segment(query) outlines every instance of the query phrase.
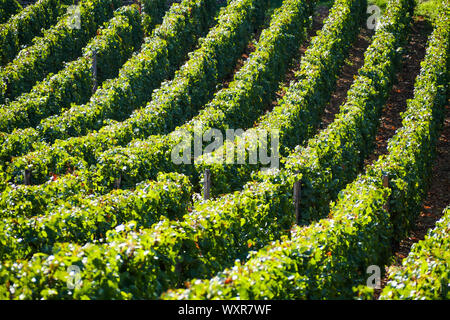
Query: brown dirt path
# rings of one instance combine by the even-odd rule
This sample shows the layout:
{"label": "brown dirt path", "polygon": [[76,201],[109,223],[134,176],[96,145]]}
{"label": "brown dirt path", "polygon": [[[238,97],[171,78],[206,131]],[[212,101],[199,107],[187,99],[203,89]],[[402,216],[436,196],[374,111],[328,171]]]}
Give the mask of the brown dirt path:
{"label": "brown dirt path", "polygon": [[[285,87],[288,86],[290,81],[294,79],[295,70],[297,71],[302,57],[308,46],[312,37],[322,28],[324,21],[328,15],[329,11],[327,7],[319,5],[316,9],[313,18],[313,23],[311,28],[308,32],[307,39],[301,47],[291,65],[292,65],[286,73],[285,77],[280,90],[276,94],[277,99],[270,104],[272,105],[264,110],[270,111],[276,104],[278,99],[282,97],[284,94]],[[271,20],[269,18],[265,25],[257,30],[254,35],[254,36],[247,46],[244,52],[237,62],[234,71],[226,77],[220,86],[220,88],[227,88],[232,81],[237,72],[241,69],[252,52],[254,52],[256,48],[255,46],[259,39],[263,29],[268,27],[267,23]]]}
{"label": "brown dirt path", "polygon": [[[434,228],[436,223],[442,216],[443,211],[446,206],[450,204],[450,117],[450,101],[448,101],[446,108],[446,116],[443,130],[437,144],[437,154],[432,171],[430,187],[420,213],[416,221],[414,229],[410,233],[408,237],[400,242],[398,247],[393,254],[393,261],[392,266],[400,267],[403,261],[408,255],[413,244],[423,239],[430,229]],[[387,282],[387,275],[381,280],[381,289],[376,291],[376,299],[378,297]],[[387,271],[389,266],[384,269]]]}
{"label": "brown dirt path", "polygon": [[402,119],[401,114],[406,108],[408,99],[412,99],[414,95],[414,90],[415,80],[420,71],[420,63],[423,59],[425,55],[427,42],[428,37],[431,31],[429,24],[422,19],[416,19],[413,24],[406,47],[405,53],[402,58],[401,65],[397,74],[397,80],[394,84],[384,108],[380,121],[378,132],[376,138],[376,143],[374,151],[365,162],[365,166],[369,165],[382,155],[387,153],[387,148],[388,140],[394,135],[396,131],[402,124]]}
{"label": "brown dirt path", "polygon": [[355,76],[357,75],[358,71],[364,64],[364,54],[371,41],[371,37],[374,32],[365,28],[361,28],[360,33],[352,47],[351,47],[345,64],[342,69],[336,84],[336,88],[332,94],[329,102],[325,108],[318,131],[325,129],[330,124],[334,121],[336,115],[339,111],[340,106],[346,102],[347,97],[347,93],[354,81]]}
{"label": "brown dirt path", "polygon": [[[387,153],[387,142],[401,125],[401,113],[406,107],[407,100],[413,98],[415,78],[420,73],[420,62],[424,59],[428,36],[431,31],[430,25],[421,18],[415,18],[411,33],[402,64],[402,68],[398,74],[398,81],[393,88],[380,121],[380,127],[376,139],[376,146],[374,152],[366,161],[366,165],[370,164],[380,156]],[[447,103],[446,110],[447,115],[437,147],[437,156],[434,163],[429,190],[420,214],[413,229],[408,237],[400,242],[394,249],[392,266],[401,266],[402,260],[407,257],[413,244],[423,239],[429,230],[434,227],[435,223],[442,215],[443,210],[450,202],[450,109]],[[381,282],[382,288],[386,285],[387,279],[387,274]],[[374,291],[377,300],[382,289]],[[386,272],[390,266],[386,266]]]}
{"label": "brown dirt path", "polygon": [[282,82],[280,85],[280,89],[276,92],[275,99],[264,109],[266,113],[271,112],[276,105],[277,107],[279,100],[286,94],[286,90],[289,86],[291,82],[295,80],[295,73],[300,70],[301,60],[310,44],[311,40],[323,26],[325,20],[328,16],[329,10],[326,6],[320,5],[316,7],[313,17],[313,21],[312,25],[307,34],[307,38],[304,42],[300,47],[291,64],[291,65],[285,74]]}

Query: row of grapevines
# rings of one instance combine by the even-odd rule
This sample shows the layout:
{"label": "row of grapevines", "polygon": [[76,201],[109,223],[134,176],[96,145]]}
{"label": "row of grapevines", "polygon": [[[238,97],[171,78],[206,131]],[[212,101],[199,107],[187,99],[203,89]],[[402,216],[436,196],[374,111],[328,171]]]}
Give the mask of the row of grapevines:
{"label": "row of grapevines", "polygon": [[[111,18],[115,9],[121,5],[121,1],[117,0],[85,0],[80,2],[77,8],[79,11],[79,19],[70,13],[61,18],[56,25],[45,31],[42,37],[35,38],[32,45],[22,50],[12,62],[8,64],[0,70],[0,103],[4,103],[31,89],[37,81],[41,80],[50,73],[60,70],[63,66],[63,62],[72,60],[80,55],[82,48],[86,45],[90,38],[94,36],[99,26]],[[77,24],[79,21],[79,29]]]}
{"label": "row of grapevines", "polygon": [[41,119],[69,107],[73,103],[84,103],[88,101],[92,93],[93,82],[92,71],[92,57],[95,50],[97,59],[97,80],[99,84],[108,79],[116,77],[119,69],[135,50],[139,49],[143,39],[143,32],[141,22],[141,17],[137,8],[129,6],[120,9],[115,12],[115,17],[105,24],[104,28],[100,29],[97,37],[93,38],[83,50],[83,56],[76,60],[67,64],[64,69],[54,75],[50,75],[43,81],[37,83],[30,92],[22,95],[16,100],[0,107],[0,131],[9,132],[16,128],[25,128],[37,125]]}
{"label": "row of grapevines", "polygon": [[[5,208],[2,212],[2,216],[14,216],[20,212],[26,216],[32,216],[45,210],[46,203],[50,203],[56,200],[51,195],[57,194],[59,199],[60,198],[68,197],[82,191],[83,190],[84,193],[89,192],[91,188],[89,182],[84,179],[88,174],[81,174],[77,176],[70,176],[67,178],[54,182],[43,185],[42,188],[37,186],[30,187],[16,186],[11,186],[2,192],[1,207]],[[229,9],[225,9],[222,13],[223,17],[219,19],[231,20],[227,13]],[[224,24],[224,28],[228,26],[225,21],[218,24]],[[230,8],[234,8],[236,4],[230,4]]]}
{"label": "row of grapevines", "polygon": [[[357,34],[362,21],[366,17],[363,13],[366,9],[366,1],[338,1],[334,8],[338,12],[330,14],[335,18],[330,23],[325,24],[318,36],[314,37],[302,60],[299,72],[295,76],[295,83],[291,83],[285,94],[274,109],[260,118],[257,126],[246,131],[233,141],[225,141],[224,145],[217,150],[198,158],[195,164],[197,172],[203,173],[207,167],[212,173],[212,185],[211,194],[216,195],[236,190],[242,187],[250,178],[252,172],[261,168],[261,163],[250,165],[250,153],[257,154],[258,148],[262,149],[261,140],[251,144],[251,137],[258,137],[259,132],[274,130],[279,130],[278,137],[281,155],[286,157],[287,151],[301,144],[315,132],[325,105],[328,100],[336,84],[336,80],[349,48]],[[245,161],[246,165],[236,165],[238,158]],[[236,152],[241,145],[245,147],[241,153]],[[267,146],[272,143],[267,133]],[[228,149],[232,151],[231,157],[227,153]],[[230,164],[229,159],[234,160]]]}
{"label": "row of grapevines", "polygon": [[[42,192],[34,192],[30,194],[26,193],[22,190],[25,188],[14,188],[4,192],[3,203],[12,204],[7,206],[9,212],[20,212],[20,207],[21,199],[33,199],[32,204],[28,201],[24,211],[28,213],[25,213],[32,215],[36,212],[41,208],[41,202],[45,200],[38,196]],[[86,174],[82,174],[83,180],[79,177],[71,176],[59,180],[53,183],[48,183],[43,186],[42,190],[46,190],[48,194],[53,194],[54,190],[58,190],[57,193],[64,194],[61,190],[66,190],[67,194],[72,194],[72,187],[79,191],[80,188],[75,181],[77,180],[83,181],[87,184],[86,180],[90,180],[85,177],[89,175],[88,171]],[[110,177],[111,181],[111,184],[114,184],[114,176]],[[290,185],[284,186],[289,189]],[[50,198],[47,195],[46,199]],[[8,199],[13,199],[9,202]],[[376,51],[375,54],[379,54]],[[27,194],[27,196],[22,195]]]}
{"label": "row of grapevines", "polygon": [[[324,207],[324,212],[329,202],[346,183],[355,177],[372,145],[373,138],[376,132],[378,115],[389,92],[395,75],[396,65],[401,53],[400,48],[406,37],[410,17],[407,12],[409,7],[394,3],[373,40],[365,55],[365,62],[349,92],[347,102],[341,107],[342,111],[335,122],[323,131],[304,148],[294,151],[285,161],[285,166],[291,171],[303,173],[305,186],[302,195],[302,210],[306,219]],[[173,153],[183,140],[193,141],[194,132],[200,135],[210,128],[221,129],[245,127],[255,116],[254,108],[263,94],[259,94],[252,104],[246,104],[250,99],[241,100],[230,98],[227,89],[222,96],[220,91],[216,98],[191,121],[174,132],[166,136],[153,136],[146,140],[136,140],[125,148],[114,148],[100,155],[97,159],[97,170],[95,178],[99,186],[111,188],[116,178],[121,177],[123,187],[129,187],[140,181],[156,176],[159,171],[178,171],[195,178],[199,174],[191,164],[178,164],[171,160]],[[240,170],[246,164],[237,166],[236,175],[240,174]],[[241,88],[230,85],[231,89]],[[212,177],[217,174],[213,170]],[[259,92],[255,89],[250,92]],[[346,167],[344,171],[342,165]],[[338,176],[340,180],[334,178]]]}
{"label": "row of grapevines", "polygon": [[1,260],[10,259],[26,258],[37,252],[51,253],[51,249],[56,242],[69,242],[82,244],[102,239],[107,231],[119,225],[131,220],[144,227],[149,227],[160,219],[160,216],[165,216],[171,219],[181,217],[181,213],[187,211],[191,198],[191,185],[186,177],[176,174],[160,174],[157,182],[150,182],[139,184],[134,191],[117,190],[101,197],[95,197],[82,195],[60,204],[51,206],[46,214],[42,214],[32,218],[22,217],[5,218],[0,223],[0,254]]}
{"label": "row of grapevines", "polygon": [[[248,127],[262,110],[273,98],[280,82],[283,78],[288,67],[302,42],[306,37],[306,32],[310,22],[311,4],[304,5],[296,1],[289,1],[284,7],[275,12],[269,28],[263,30],[255,50],[237,73],[228,87],[217,92],[212,100],[200,111],[199,115],[176,130],[167,135],[154,135],[144,140],[135,140],[125,147],[116,147],[99,154],[96,158],[97,167],[94,174],[94,178],[100,188],[110,188],[112,183],[117,177],[121,177],[123,187],[129,187],[142,180],[154,177],[158,171],[172,172],[181,169],[172,159],[172,152],[185,138],[192,142],[194,138],[194,133],[205,132],[210,128],[223,129],[229,127]],[[181,167],[190,175],[193,168],[190,164]],[[290,6],[295,7],[295,12],[288,14],[283,9]],[[71,158],[66,158],[64,162],[59,162],[58,167],[63,168]]]}
{"label": "row of grapevines", "polygon": [[0,0],[0,23],[5,23],[12,16],[16,14],[22,10],[22,6],[20,4],[17,0]]}
{"label": "row of grapevines", "polygon": [[165,13],[172,3],[170,1],[154,0],[140,0],[139,2],[141,7],[142,17],[142,23],[145,36],[150,36],[154,28],[161,23]]}
{"label": "row of grapevines", "polygon": [[[5,190],[4,190],[2,199],[5,200],[4,204],[8,203],[7,208],[8,206],[8,212],[18,212],[16,211],[20,206],[20,200],[24,194],[27,194],[26,198],[30,197],[36,200],[32,203],[41,203],[42,200],[39,195],[46,194],[52,194],[51,190],[59,190],[56,192],[60,195],[63,189],[67,189],[68,194],[72,194],[71,188],[75,188],[76,191],[80,190],[79,186],[75,187],[74,180],[79,179],[82,183],[81,177],[85,177],[89,174],[82,174],[77,177],[71,176],[66,179],[61,179],[52,185],[47,184],[43,186],[42,190],[47,190],[43,192],[37,191],[35,192],[29,193],[25,191],[27,188],[16,187],[14,186]],[[32,215],[38,211],[34,210],[35,206],[31,205],[29,206],[25,206],[27,209],[23,211],[29,212]],[[46,199],[53,199],[50,197],[46,197]],[[39,204],[37,208],[42,208]],[[264,52],[260,52],[260,54],[264,54]],[[55,157],[56,161],[59,157]],[[37,188],[32,188],[33,191]],[[269,36],[268,39],[272,39]],[[13,203],[13,205],[9,205],[9,204]],[[58,185],[59,187],[54,186]]]}
{"label": "row of grapevines", "polygon": [[[166,281],[170,283],[178,284],[189,278],[208,275],[228,264],[236,257],[243,259],[250,248],[258,248],[284,234],[293,222],[293,207],[291,199],[291,187],[297,176],[285,172],[269,178],[262,183],[249,183],[242,192],[228,195],[216,201],[209,201],[198,204],[193,212],[184,216],[182,222],[172,222],[165,220],[146,230],[131,233],[128,228],[123,232],[110,232],[108,236],[109,242],[116,244],[133,242],[133,246],[144,246],[144,242],[150,245],[153,250],[146,256],[148,260],[136,260],[152,269],[156,268],[152,265],[155,255],[158,261],[164,261],[164,266],[158,265],[165,271],[159,276],[142,274],[145,285],[135,284],[139,293],[156,281]],[[375,39],[385,39],[385,34],[391,32],[400,38],[405,32],[407,24],[399,24],[399,17],[404,17],[410,3],[403,3],[399,6],[392,6],[385,19],[390,23],[378,30]],[[373,45],[381,48],[373,53],[379,55],[391,52],[391,47],[396,48],[396,42],[386,43],[374,40]],[[372,65],[373,60],[368,59],[367,64],[371,66],[373,70],[377,70],[378,65]],[[385,54],[390,60],[396,56]],[[394,25],[399,25],[399,29],[390,28]],[[133,224],[129,229],[133,230],[137,225]],[[135,270],[129,268],[128,273]]]}
{"label": "row of grapevines", "polygon": [[[329,211],[329,202],[336,197],[341,189],[350,181],[354,179],[361,168],[367,155],[371,152],[377,130],[379,114],[391,90],[401,52],[401,47],[405,41],[410,20],[408,13],[411,6],[404,0],[392,2],[387,12],[382,19],[381,25],[373,39],[365,54],[364,63],[348,93],[346,101],[340,108],[340,112],[336,116],[335,121],[309,141],[306,147],[299,147],[289,152],[288,156],[281,159],[281,165],[289,172],[295,172],[302,175],[302,190],[300,200],[300,211],[305,222],[322,217]],[[240,180],[247,181],[256,165],[245,164],[238,166],[212,166],[211,173],[216,194],[229,191],[241,184]]]}
{"label": "row of grapevines", "polygon": [[[449,53],[449,20],[447,16],[435,30],[430,40],[425,61],[416,83],[414,99],[408,102],[408,107],[403,117],[403,125],[389,142],[389,154],[382,157],[361,176],[341,193],[337,202],[333,204],[329,217],[307,227],[296,227],[288,238],[273,243],[258,252],[252,253],[245,264],[236,263],[234,267],[226,270],[209,280],[203,281],[199,280],[193,281],[189,289],[168,292],[164,298],[243,299],[304,299],[351,298],[360,285],[365,285],[367,280],[366,269],[372,265],[383,266],[391,252],[391,240],[405,235],[395,233],[408,225],[407,221],[412,221],[420,211],[420,204],[425,195],[435,151],[435,146],[442,123],[448,80],[447,68]],[[383,187],[383,175],[388,175],[390,183],[388,188]]]}
{"label": "row of grapevines", "polygon": [[[26,7],[17,14],[9,19],[7,23],[0,25],[0,67],[13,60],[21,48],[21,46],[30,44],[33,38],[42,34],[42,30],[46,29],[55,24],[59,17],[66,12],[66,5],[72,3],[72,0],[41,0]],[[5,0],[1,2],[9,3],[11,1]]]}
{"label": "row of grapevines", "polygon": [[[66,201],[79,195],[79,194],[90,195],[96,194],[92,187],[91,178],[84,174],[79,175],[75,173],[72,175],[68,175],[63,179],[50,179],[46,184],[29,186],[25,185],[2,185],[2,191],[0,194],[0,215],[2,218],[18,216],[17,217],[23,216],[30,217],[44,213],[50,205],[55,204],[55,205],[62,204]],[[4,179],[0,179],[0,182],[3,183]]]}
{"label": "row of grapevines", "polygon": [[[104,104],[85,104],[87,105],[73,106],[70,111],[64,113],[59,116],[50,118],[45,120],[39,125],[38,130],[41,134],[40,139],[44,139],[51,143],[58,139],[66,139],[70,137],[86,135],[92,130],[98,130],[112,119],[121,121],[127,118],[134,109],[133,105],[124,105],[119,109],[115,108],[112,106]],[[179,55],[179,48],[173,47],[173,54]],[[158,87],[147,88],[150,94]],[[209,4],[214,7],[217,5]],[[209,3],[215,1],[209,0]],[[191,69],[188,71],[195,71]]]}
{"label": "row of grapevines", "polygon": [[412,246],[411,251],[406,259],[404,259],[401,267],[394,267],[388,271],[389,274],[388,281],[380,297],[381,300],[388,299],[414,300],[433,299],[450,299],[449,281],[450,259],[450,205],[444,211],[443,216],[436,224],[434,229],[429,231],[424,240],[420,241]]}
{"label": "row of grapevines", "polygon": [[[103,128],[98,132],[81,137],[58,141],[51,146],[32,153],[26,156],[24,160],[30,163],[35,159],[48,164],[47,171],[52,171],[56,173],[54,160],[68,158],[73,162],[78,158],[78,162],[87,161],[86,167],[95,162],[94,155],[106,150],[115,145],[123,145],[135,138],[157,133],[173,128],[187,119],[210,99],[219,81],[232,71],[238,58],[241,54],[255,28],[260,27],[266,10],[268,1],[252,0],[235,0],[221,14],[216,25],[201,42],[200,48],[190,54],[190,59],[176,72],[173,80],[163,83],[162,87],[153,93],[151,103],[144,108],[133,113],[129,119],[120,123],[114,123]],[[77,107],[45,124],[49,126],[53,124],[52,137],[65,138],[67,134],[66,128],[71,127],[70,133],[76,135],[82,134],[89,128],[101,126],[99,115],[104,112],[109,116],[124,111],[120,109],[93,108],[89,105],[85,107]],[[59,132],[55,126],[66,129]],[[279,1],[273,1],[275,5],[279,5]],[[77,113],[84,114],[80,118]],[[62,155],[64,151],[68,151],[66,155]]]}
{"label": "row of grapevines", "polygon": [[[107,112],[117,111],[123,117],[128,114],[127,110],[138,108],[150,99],[152,90],[158,87],[164,79],[169,78],[184,60],[190,49],[194,47],[198,38],[206,33],[213,21],[218,8],[216,0],[185,0],[179,4],[174,3],[163,19],[163,23],[154,30],[151,37],[147,38],[139,53],[130,58],[121,69],[118,77],[104,82],[101,88],[97,90],[85,107],[95,113],[103,111],[103,116],[107,117]],[[0,158],[4,161],[10,161],[11,157],[23,154],[32,149],[34,143],[44,147],[49,145],[40,141],[41,136],[53,137],[52,130],[59,132],[63,130],[57,123],[54,127],[45,125],[45,123],[53,123],[53,119],[59,119],[56,117],[45,119],[43,126],[36,129],[31,128],[14,130],[11,134],[0,134],[2,145]],[[85,118],[85,113],[76,111],[78,107],[74,106],[66,114],[72,114],[74,118]]]}
{"label": "row of grapevines", "polygon": [[[161,292],[185,278],[189,278],[197,272],[208,271],[205,265],[215,264],[215,269],[220,270],[223,264],[206,258],[199,260],[190,258],[198,255],[200,250],[208,254],[207,246],[215,244],[223,248],[228,240],[233,241],[234,235],[230,233],[226,238],[227,224],[233,224],[233,229],[240,229],[242,233],[252,235],[252,231],[246,228],[240,219],[224,219],[227,215],[218,215],[219,210],[213,210],[212,216],[218,218],[218,228],[201,228],[209,222],[204,219],[209,204],[204,204],[204,208],[186,215],[182,222],[171,221],[164,219],[149,229],[145,229],[136,233],[130,230],[137,224],[133,222],[126,225],[119,226],[113,231],[107,233],[108,244],[91,243],[81,247],[74,244],[58,244],[55,248],[53,258],[47,257],[61,266],[62,260],[66,266],[75,264],[81,267],[86,286],[83,285],[73,291],[68,290],[66,282],[61,280],[67,276],[65,268],[60,271],[48,289],[40,288],[46,281],[42,278],[34,283],[38,286],[34,288],[15,282],[17,297],[21,294],[31,297],[82,297],[99,298],[103,297],[114,298],[157,298]],[[300,0],[289,0],[284,2],[282,8],[276,11],[271,24],[273,32],[272,41],[277,41],[280,22],[297,27],[297,33],[309,14],[308,4]],[[47,264],[43,255],[36,255],[29,261],[31,269],[26,266],[23,270],[31,276],[41,263]],[[252,201],[252,191],[246,193],[247,201],[241,202],[242,209],[250,212],[259,205]],[[109,281],[102,281],[104,268],[108,265]],[[272,200],[279,201],[289,196],[280,194]],[[65,255],[67,251],[79,250],[80,254]],[[102,257],[100,264],[95,263],[95,272],[92,259],[98,260],[98,256]],[[264,37],[264,31],[261,40],[268,36],[267,30]],[[237,228],[235,221],[243,228]],[[231,257],[222,261],[232,261]],[[255,52],[262,53],[257,47]],[[280,224],[284,218],[280,215]],[[177,265],[177,260],[184,263]],[[128,240],[121,242],[125,236]],[[267,237],[272,233],[268,230]],[[267,45],[266,41],[259,42]],[[28,276],[20,278],[25,280]]]}
{"label": "row of grapevines", "polygon": [[[306,33],[306,20],[309,20],[309,11],[299,10],[295,13],[304,16],[304,19],[298,19],[292,15],[290,23],[286,23],[280,19],[275,21],[272,26],[263,31],[257,45],[256,51],[252,53],[246,63],[238,72],[229,87],[218,92],[212,101],[201,111],[202,117],[194,118],[194,122],[204,120],[205,127],[209,120],[214,120],[222,125],[226,118],[225,115],[240,114],[239,120],[249,122],[253,116],[255,106],[262,106],[271,99],[292,57],[295,53]],[[176,131],[169,136],[153,136],[146,140],[136,142],[146,146],[117,147],[100,154],[96,159],[90,161],[90,163],[99,163],[101,171],[108,171],[101,175],[109,179],[98,178],[108,185],[110,180],[117,178],[117,172],[109,172],[109,167],[116,171],[126,165],[119,162],[125,157],[121,154],[126,152],[129,162],[145,150],[145,157],[159,157],[158,161],[164,161],[169,165],[171,154],[166,152],[167,148],[172,147],[181,134]],[[50,171],[56,174],[65,174],[68,167],[76,167],[81,164],[80,158],[66,153],[57,146],[50,156],[37,155],[32,154],[28,157],[17,158],[8,169],[9,177],[13,177],[17,183],[23,179],[23,167],[27,166],[33,170],[33,176],[37,182],[47,181]],[[124,173],[122,180],[125,186],[144,180],[141,176],[134,177],[130,182]],[[134,166],[157,163],[153,161],[145,161],[143,157],[141,161],[137,161]],[[209,119],[211,115],[217,114],[221,109],[225,109],[223,113],[224,117]],[[84,144],[80,146],[71,144],[68,149],[76,148],[82,152],[84,148]],[[142,170],[150,174],[155,173],[156,167],[147,172],[142,166]],[[182,128],[189,128],[193,124],[188,124]],[[177,108],[182,113],[184,108]],[[185,95],[179,97],[181,101]],[[103,142],[108,136],[100,140]],[[166,145],[161,146],[163,140]],[[157,175],[149,175],[153,178]]]}

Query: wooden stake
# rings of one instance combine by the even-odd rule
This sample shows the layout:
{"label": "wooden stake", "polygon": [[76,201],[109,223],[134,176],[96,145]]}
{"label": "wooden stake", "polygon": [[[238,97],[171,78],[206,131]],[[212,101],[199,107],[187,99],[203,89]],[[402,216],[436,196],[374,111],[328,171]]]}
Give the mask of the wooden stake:
{"label": "wooden stake", "polygon": [[31,171],[29,169],[25,169],[24,174],[24,184],[27,185],[31,185]]}
{"label": "wooden stake", "polygon": [[295,214],[296,218],[296,222],[298,225],[301,217],[300,214],[300,205],[301,187],[301,180],[295,182],[293,188],[294,202]]}
{"label": "wooden stake", "polygon": [[211,176],[210,169],[206,169],[204,175],[204,200],[208,200],[210,198],[211,180]]}
{"label": "wooden stake", "polygon": [[115,189],[120,189],[121,181],[121,176],[119,176],[119,178],[115,180],[114,185]]}
{"label": "wooden stake", "polygon": [[97,81],[97,74],[98,76],[97,67],[97,51],[95,50],[93,51],[92,62],[92,66],[93,84],[93,93],[95,93],[97,89],[98,86]]}

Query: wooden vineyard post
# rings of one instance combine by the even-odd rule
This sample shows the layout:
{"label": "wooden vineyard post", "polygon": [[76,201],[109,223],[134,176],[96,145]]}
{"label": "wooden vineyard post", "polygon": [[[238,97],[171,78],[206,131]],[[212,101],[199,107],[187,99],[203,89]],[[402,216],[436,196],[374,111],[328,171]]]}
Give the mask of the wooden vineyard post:
{"label": "wooden vineyard post", "polygon": [[121,181],[121,176],[118,176],[120,177],[116,179],[114,183],[114,188],[116,189],[120,189]]}
{"label": "wooden vineyard post", "polygon": [[31,186],[31,170],[27,169],[25,169],[24,174],[24,184],[29,186],[30,184]]}
{"label": "wooden vineyard post", "polygon": [[204,178],[204,200],[208,200],[210,198],[211,180],[211,176],[210,169],[205,169]]}
{"label": "wooden vineyard post", "polygon": [[98,86],[97,81],[97,51],[95,50],[93,51],[92,62],[92,66],[93,84],[93,93],[97,92],[96,91]]}
{"label": "wooden vineyard post", "polygon": [[295,182],[293,188],[294,202],[295,214],[296,220],[296,224],[299,224],[300,216],[300,205],[301,187],[301,180],[299,180]]}
{"label": "wooden vineyard post", "polygon": [[[389,177],[387,175],[383,175],[383,187],[388,188],[389,188]],[[389,196],[386,200],[386,202],[383,207],[386,211],[389,211]]]}

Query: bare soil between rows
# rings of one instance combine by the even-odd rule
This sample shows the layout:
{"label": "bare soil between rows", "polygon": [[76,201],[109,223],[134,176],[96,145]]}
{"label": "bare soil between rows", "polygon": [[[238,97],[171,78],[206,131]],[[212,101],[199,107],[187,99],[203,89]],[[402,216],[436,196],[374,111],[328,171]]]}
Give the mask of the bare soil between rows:
{"label": "bare soil between rows", "polygon": [[[385,108],[384,114],[380,121],[380,129],[377,136],[375,151],[366,162],[367,166],[380,156],[387,153],[387,142],[401,125],[401,113],[406,107],[407,100],[413,98],[415,78],[420,73],[420,63],[425,55],[427,40],[432,28],[427,22],[420,18],[415,18],[411,33],[402,64],[402,68],[398,75],[398,81],[394,86]],[[450,162],[450,108],[447,102],[445,122],[437,146],[437,155],[433,167],[429,189],[421,211],[412,230],[407,238],[402,240],[394,249],[392,258],[393,262],[391,266],[385,266],[385,272],[392,266],[399,267],[410,252],[412,245],[423,239],[429,230],[433,228],[442,215],[444,208],[450,204]],[[381,282],[381,289],[375,291],[375,299],[377,299],[387,282],[387,273]]]}

